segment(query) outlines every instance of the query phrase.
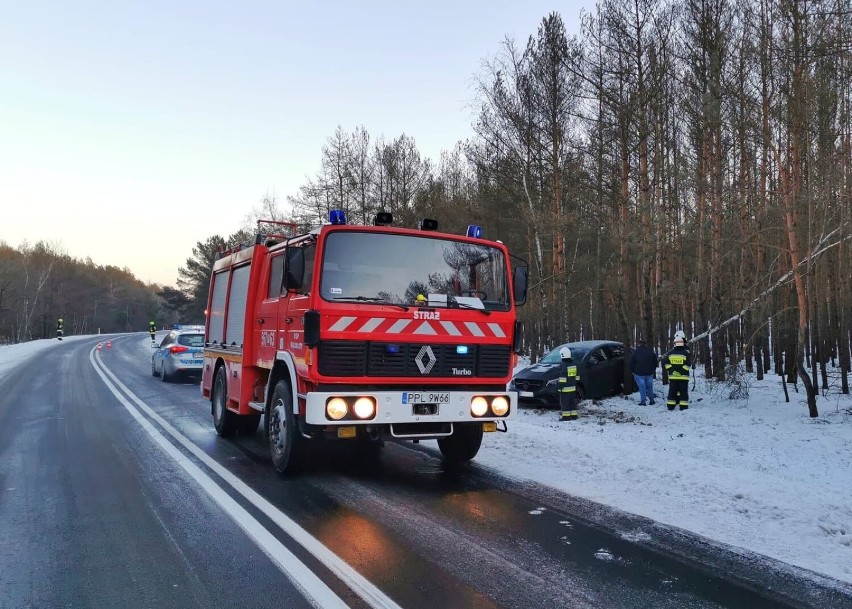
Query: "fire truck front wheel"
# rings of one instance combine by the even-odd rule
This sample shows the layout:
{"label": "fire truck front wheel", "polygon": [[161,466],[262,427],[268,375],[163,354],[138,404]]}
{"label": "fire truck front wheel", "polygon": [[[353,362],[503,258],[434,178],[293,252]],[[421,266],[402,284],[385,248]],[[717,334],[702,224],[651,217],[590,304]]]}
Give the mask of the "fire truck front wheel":
{"label": "fire truck front wheel", "polygon": [[211,401],[214,426],[218,434],[223,437],[230,437],[234,435],[237,427],[237,415],[226,409],[227,384],[225,366],[220,366],[215,373]]}
{"label": "fire truck front wheel", "polygon": [[267,418],[267,435],[274,467],[280,472],[286,474],[292,474],[300,468],[303,449],[301,437],[293,410],[292,395],[289,385],[283,381],[279,381],[275,386]]}
{"label": "fire truck front wheel", "polygon": [[447,437],[438,440],[439,448],[443,456],[445,462],[449,464],[459,464],[469,461],[475,457],[481,445],[483,434],[482,425],[478,423],[468,424],[459,424],[455,424],[453,434]]}

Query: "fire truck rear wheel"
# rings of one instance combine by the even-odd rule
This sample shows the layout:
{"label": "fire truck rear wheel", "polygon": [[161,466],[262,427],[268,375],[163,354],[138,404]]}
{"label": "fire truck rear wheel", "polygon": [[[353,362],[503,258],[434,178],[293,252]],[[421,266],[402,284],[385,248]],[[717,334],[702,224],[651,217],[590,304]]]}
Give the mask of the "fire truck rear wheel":
{"label": "fire truck rear wheel", "polygon": [[237,425],[237,415],[226,409],[227,384],[225,367],[222,366],[216,370],[213,384],[212,399],[211,397],[214,426],[218,434],[223,437],[230,437],[234,435]]}
{"label": "fire truck rear wheel", "polygon": [[478,423],[472,424],[455,424],[453,435],[438,440],[439,448],[443,456],[445,462],[449,464],[459,464],[469,461],[475,457],[481,445],[483,434],[482,425]]}
{"label": "fire truck rear wheel", "polygon": [[302,440],[297,424],[296,417],[293,412],[292,395],[289,385],[283,381],[279,381],[275,387],[266,420],[267,424],[267,435],[274,467],[281,473],[290,474],[299,470],[303,451]]}

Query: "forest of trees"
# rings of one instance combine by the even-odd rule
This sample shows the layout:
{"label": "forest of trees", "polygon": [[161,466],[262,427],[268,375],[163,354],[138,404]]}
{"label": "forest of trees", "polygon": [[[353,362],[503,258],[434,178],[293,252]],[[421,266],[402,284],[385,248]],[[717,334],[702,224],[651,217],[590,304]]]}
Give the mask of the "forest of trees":
{"label": "forest of trees", "polygon": [[522,314],[526,323],[525,348],[534,359],[561,341],[604,337],[633,343],[639,334],[666,349],[676,327],[685,327],[707,377],[724,380],[738,364],[761,377],[773,366],[791,382],[801,381],[811,397],[828,384],[827,363],[841,367],[842,392],[847,392],[850,361],[852,162],[852,3],[848,0],[605,0],[582,18],[582,32],[568,36],[559,13],[549,14],[525,43],[505,39],[477,76],[475,135],[434,161],[422,158],[411,136],[373,139],[362,127],[350,133],[339,127],[322,148],[321,170],[287,201],[297,222],[317,224],[331,208],[343,208],[351,220],[368,223],[376,210],[392,211],[404,226],[424,217],[437,218],[445,230],[460,231],[469,223],[483,224],[487,237],[501,239],[530,262],[532,294]]}
{"label": "forest of trees", "polygon": [[55,336],[57,319],[63,318],[65,335],[136,331],[147,331],[148,321],[154,320],[163,325],[174,322],[177,314],[166,308],[156,286],[147,285],[136,279],[128,269],[96,265],[90,260],[80,261],[43,242],[30,246],[25,244],[15,249],[0,241],[0,343],[14,343]]}
{"label": "forest of trees", "polygon": [[[524,349],[534,359],[564,341],[606,337],[633,344],[640,334],[659,349],[667,349],[675,329],[684,327],[707,377],[724,380],[741,368],[761,376],[770,369],[806,387],[812,416],[816,415],[815,394],[835,381],[848,394],[852,305],[852,55],[852,0],[601,0],[593,13],[582,14],[580,33],[569,35],[558,12],[545,16],[527,41],[503,40],[476,75],[474,135],[434,160],[422,157],[412,136],[375,137],[359,126],[350,133],[340,126],[322,147],[319,172],[282,204],[268,196],[251,217],[293,220],[307,228],[323,221],[330,209],[344,209],[351,222],[370,223],[376,211],[392,211],[398,225],[413,226],[423,217],[438,219],[442,231],[461,232],[468,223],[482,224],[487,238],[500,239],[531,265],[530,299],[521,312],[526,327]],[[132,328],[148,304],[122,305],[123,292],[108,302],[102,288],[119,270],[70,265],[73,271],[98,277],[100,300],[62,293],[54,281],[26,305],[20,304],[47,273],[63,275],[38,265],[38,249],[16,253],[26,287],[14,304],[3,295],[10,284],[0,282],[0,336],[41,335],[59,297],[73,309],[68,322],[93,329],[109,320]],[[236,240],[240,234],[201,241],[181,271],[177,287],[159,291],[159,306],[196,315],[203,310],[210,265],[219,244]],[[840,368],[840,378],[829,376],[830,364]]]}

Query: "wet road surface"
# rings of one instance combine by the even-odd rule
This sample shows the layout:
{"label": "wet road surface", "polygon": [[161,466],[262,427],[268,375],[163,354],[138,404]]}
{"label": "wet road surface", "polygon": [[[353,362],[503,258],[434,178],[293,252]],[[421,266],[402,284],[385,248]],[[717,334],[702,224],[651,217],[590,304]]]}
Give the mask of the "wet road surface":
{"label": "wet road surface", "polygon": [[792,571],[757,557],[725,552],[711,543],[550,490],[512,481],[475,464],[459,471],[445,471],[433,442],[388,444],[378,457],[341,442],[311,445],[307,468],[298,478],[283,478],[273,470],[261,432],[228,440],[220,439],[213,430],[209,402],[202,400],[196,380],[167,384],[151,376],[148,335],[116,336],[111,349],[93,350],[96,339],[63,343],[21,366],[0,384],[0,607],[252,607],[559,608],[852,607],[850,588],[793,576]]}

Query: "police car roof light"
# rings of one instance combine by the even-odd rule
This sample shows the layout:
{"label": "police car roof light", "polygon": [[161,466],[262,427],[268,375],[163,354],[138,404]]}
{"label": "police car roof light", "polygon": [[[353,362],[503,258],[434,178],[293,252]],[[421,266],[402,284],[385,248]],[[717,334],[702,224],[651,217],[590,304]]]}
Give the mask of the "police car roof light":
{"label": "police car roof light", "polygon": [[482,228],[477,225],[469,225],[466,232],[466,236],[471,237],[478,238],[482,238],[483,234]]}
{"label": "police car roof light", "polygon": [[343,210],[330,210],[329,215],[329,220],[332,225],[346,225],[346,218]]}

